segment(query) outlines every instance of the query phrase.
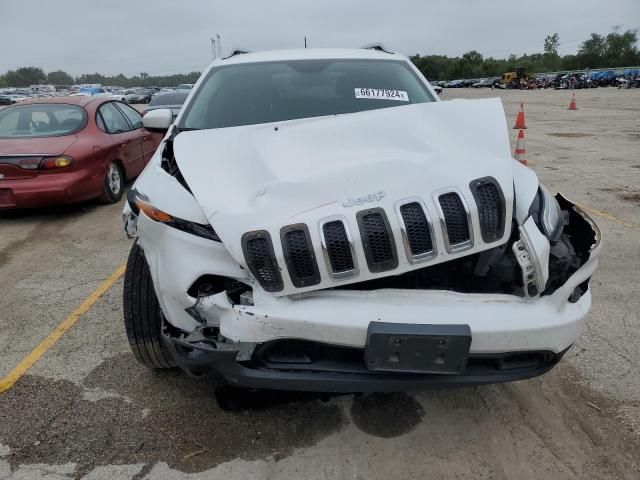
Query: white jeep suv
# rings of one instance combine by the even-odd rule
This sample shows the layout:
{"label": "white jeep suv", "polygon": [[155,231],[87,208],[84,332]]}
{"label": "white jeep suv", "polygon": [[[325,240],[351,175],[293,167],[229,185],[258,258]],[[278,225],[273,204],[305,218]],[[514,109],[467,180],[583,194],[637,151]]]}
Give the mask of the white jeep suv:
{"label": "white jeep suv", "polygon": [[436,386],[491,383],[532,377],[550,370],[574,342],[591,304],[588,281],[596,269],[601,237],[595,223],[578,206],[540,186],[535,173],[512,159],[504,113],[499,99],[440,101],[427,81],[407,58],[379,47],[366,49],[312,49],[255,53],[238,52],[213,62],[195,85],[174,124],[170,110],[155,110],[144,116],[145,128],[167,133],[155,155],[130,191],[124,213],[125,230],[134,239],[124,283],[124,318],[130,344],[138,360],[152,368],[180,367],[194,375],[212,367],[232,385],[260,388],[353,392],[421,389]]}

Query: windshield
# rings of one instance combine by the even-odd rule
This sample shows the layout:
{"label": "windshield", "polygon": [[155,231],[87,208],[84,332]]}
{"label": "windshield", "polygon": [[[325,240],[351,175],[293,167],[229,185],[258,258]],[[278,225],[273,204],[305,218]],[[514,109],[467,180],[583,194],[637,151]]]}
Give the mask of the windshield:
{"label": "windshield", "polygon": [[67,135],[77,132],[86,125],[87,119],[84,109],[74,105],[64,104],[33,104],[11,107],[0,111],[0,138],[16,138],[47,137]]}
{"label": "windshield", "polygon": [[211,70],[187,107],[179,128],[190,129],[210,129],[264,123],[319,116],[350,113],[381,108],[435,101],[426,87],[404,61],[376,60],[327,60],[323,59],[257,63],[224,66]]}

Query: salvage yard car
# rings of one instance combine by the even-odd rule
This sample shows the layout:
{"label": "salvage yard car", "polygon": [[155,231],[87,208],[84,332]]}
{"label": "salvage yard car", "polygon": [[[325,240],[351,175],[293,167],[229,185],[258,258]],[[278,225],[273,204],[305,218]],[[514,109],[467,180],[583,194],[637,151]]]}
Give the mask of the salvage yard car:
{"label": "salvage yard car", "polygon": [[102,96],[80,96],[31,99],[0,110],[0,210],[39,207],[78,202],[98,198],[107,203],[117,202],[123,194],[125,181],[138,175],[152,156],[161,139],[160,135],[149,132],[143,128],[141,115],[129,106]]}
{"label": "salvage yard car", "polygon": [[144,89],[130,89],[126,91],[125,98],[127,102],[132,104],[149,103],[151,97],[151,93]]}
{"label": "salvage yard car", "polygon": [[172,92],[170,93],[163,92],[153,95],[143,114],[145,114],[151,111],[159,109],[171,109],[174,120],[176,118],[185,101],[188,96],[188,92]]}
{"label": "salvage yard car", "polygon": [[574,342],[592,302],[588,283],[596,268],[601,247],[598,227],[578,206],[541,186],[535,173],[511,158],[505,115],[499,99],[443,102],[407,58],[378,47],[370,49],[313,49],[236,54],[214,61],[201,77],[174,123],[170,110],[153,110],[143,117],[146,128],[167,133],[156,154],[130,190],[123,214],[124,228],[133,241],[124,281],[124,322],[130,345],[138,361],[151,368],[179,367],[195,375],[213,367],[229,384],[242,387],[343,392],[415,390],[438,386],[483,384],[530,378],[552,369]]}

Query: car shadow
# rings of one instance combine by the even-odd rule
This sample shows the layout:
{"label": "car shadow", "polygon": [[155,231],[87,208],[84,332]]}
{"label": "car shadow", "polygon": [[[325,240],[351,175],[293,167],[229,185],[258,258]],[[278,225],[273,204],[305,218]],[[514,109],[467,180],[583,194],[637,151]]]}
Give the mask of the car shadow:
{"label": "car shadow", "polygon": [[[343,396],[353,396],[354,394],[306,392],[294,391],[260,390],[241,388],[225,385],[221,385],[215,389],[214,396],[220,408],[225,411],[234,412],[246,410],[261,410],[293,403],[298,403],[320,401],[324,403],[328,402],[331,398]],[[355,394],[357,397],[361,394]]]}
{"label": "car shadow", "polygon": [[95,210],[100,204],[93,200],[74,204],[27,209],[20,209],[0,211],[0,219],[13,220],[23,220],[27,219],[34,220],[48,220],[54,218],[67,217],[87,213]]}

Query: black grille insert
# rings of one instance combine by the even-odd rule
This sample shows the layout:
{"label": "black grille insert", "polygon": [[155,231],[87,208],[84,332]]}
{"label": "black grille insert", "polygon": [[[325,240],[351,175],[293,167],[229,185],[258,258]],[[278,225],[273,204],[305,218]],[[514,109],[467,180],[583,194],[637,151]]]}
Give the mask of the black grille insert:
{"label": "black grille insert", "polygon": [[338,220],[328,222],[323,225],[323,232],[327,254],[332,272],[335,274],[350,272],[355,269],[354,261],[352,256],[350,243],[343,223]]}
{"label": "black grille insert", "polygon": [[465,243],[471,240],[467,214],[463,202],[457,193],[451,192],[439,196],[439,201],[444,217],[448,240],[451,248]]}
{"label": "black grille insert", "polygon": [[318,284],[320,281],[320,276],[308,229],[306,225],[302,224],[297,224],[281,228],[281,238],[284,256],[291,280],[294,286],[299,288]]}
{"label": "black grille insert", "polygon": [[411,256],[415,257],[429,253],[433,251],[433,243],[430,230],[430,227],[422,206],[417,202],[411,202],[401,206],[400,211],[405,227],[406,236]]}
{"label": "black grille insert", "polygon": [[480,227],[483,240],[486,243],[494,242],[503,236],[505,225],[506,207],[503,194],[496,180],[491,177],[486,177],[481,179],[475,180],[470,183],[470,188],[474,196],[478,210]]}
{"label": "black grille insert", "polygon": [[242,238],[242,246],[245,259],[250,270],[255,277],[266,291],[275,292],[279,291],[283,289],[283,284],[282,279],[273,248],[269,233],[265,231],[256,231],[244,234]]}
{"label": "black grille insert", "polygon": [[398,262],[395,246],[394,238],[385,213],[383,209],[379,208],[375,208],[358,212],[357,217],[363,246],[369,269],[373,273],[385,271],[397,268]]}

